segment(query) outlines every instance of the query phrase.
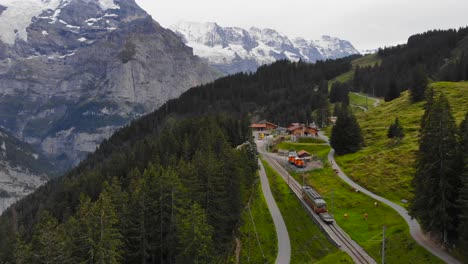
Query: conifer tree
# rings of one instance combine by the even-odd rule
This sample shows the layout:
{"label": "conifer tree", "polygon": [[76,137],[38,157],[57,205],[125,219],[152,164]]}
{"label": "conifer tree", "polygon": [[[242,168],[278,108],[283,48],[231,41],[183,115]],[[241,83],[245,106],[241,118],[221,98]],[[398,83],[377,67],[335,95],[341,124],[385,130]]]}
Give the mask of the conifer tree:
{"label": "conifer tree", "polygon": [[123,253],[122,248],[123,244],[122,240],[123,238],[118,228],[119,224],[119,219],[112,201],[111,195],[108,191],[104,190],[101,194],[96,202],[92,203],[90,199],[84,196],[80,198],[81,203],[76,216],[69,219],[67,223],[67,229],[71,242],[69,247],[74,258],[74,262],[83,263],[112,264],[121,262]]}
{"label": "conifer tree", "polygon": [[396,117],[394,123],[390,125],[389,129],[387,134],[388,138],[402,138],[404,137],[404,133],[403,128],[400,122],[399,121],[398,117]]}
{"label": "conifer tree", "polygon": [[333,116],[336,117],[338,116],[340,111],[341,111],[341,106],[338,102],[337,104],[334,104]]}
{"label": "conifer tree", "polygon": [[[42,211],[39,222],[35,228],[31,245],[32,245],[32,253],[33,263],[44,264],[42,263],[53,264],[70,263],[71,259],[70,250],[67,246],[68,245],[66,236],[63,227],[59,225],[58,221],[47,211]],[[27,245],[21,245],[21,241],[17,249],[23,249],[26,254],[30,250]]]}
{"label": "conifer tree", "polygon": [[350,153],[354,153],[360,149],[364,141],[362,135],[360,127],[355,117],[349,109],[349,108],[343,105],[337,116],[337,120],[335,126],[333,127],[332,132],[330,143],[335,150],[338,155],[342,155]]}
{"label": "conifer tree", "polygon": [[400,95],[400,91],[396,84],[395,80],[391,80],[390,83],[389,87],[384,99],[385,99],[386,102],[391,101],[399,97]]}
{"label": "conifer tree", "polygon": [[114,206],[112,202],[111,194],[106,191],[103,191],[91,210],[91,217],[88,221],[90,230],[91,246],[91,251],[89,256],[92,263],[101,264],[116,264],[121,262],[122,256],[122,236],[118,228],[119,220]]}
{"label": "conifer tree", "polygon": [[26,264],[33,263],[33,253],[31,244],[26,243],[20,236],[17,236],[14,252],[15,263],[18,264]]}
{"label": "conifer tree", "polygon": [[323,98],[319,100],[320,104],[320,105],[317,110],[313,112],[313,118],[320,127],[326,127],[329,123],[330,110],[330,106],[329,102],[325,96],[326,95],[319,95]]}
{"label": "conifer tree", "polygon": [[420,67],[416,67],[412,74],[412,77],[410,90],[411,98],[412,102],[418,102],[424,99],[428,82],[427,76],[422,67],[421,65]]}
{"label": "conifer tree", "polygon": [[450,236],[456,232],[456,227],[458,210],[457,209],[458,189],[460,185],[460,181],[458,169],[459,164],[458,159],[457,129],[447,99],[441,94],[426,111],[430,111],[425,116],[424,125],[421,130],[421,134],[417,164],[417,170],[413,183],[415,190],[415,196],[411,208],[412,212],[416,217],[420,218],[423,228],[438,235],[444,243],[448,242]]}
{"label": "conifer tree", "polygon": [[180,221],[178,234],[179,240],[179,250],[180,254],[178,260],[181,263],[211,263],[213,248],[213,239],[212,241],[213,231],[212,227],[208,224],[206,215],[201,206],[195,203],[190,207],[186,216]]}
{"label": "conifer tree", "polygon": [[[460,128],[461,148],[461,155],[463,167],[462,172],[462,184],[460,190],[460,198],[459,202],[460,206],[460,214],[459,231],[462,248],[468,248],[468,113],[467,111],[465,118],[461,124]],[[467,258],[468,256],[468,252],[462,252]]]}

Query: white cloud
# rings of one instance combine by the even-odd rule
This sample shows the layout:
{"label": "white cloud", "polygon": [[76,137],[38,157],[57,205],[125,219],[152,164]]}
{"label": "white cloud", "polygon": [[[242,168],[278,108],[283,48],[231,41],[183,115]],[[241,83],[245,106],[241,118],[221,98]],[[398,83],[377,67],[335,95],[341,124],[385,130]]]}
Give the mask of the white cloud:
{"label": "white cloud", "polygon": [[332,35],[349,40],[359,49],[368,49],[398,43],[407,39],[410,35],[432,29],[456,28],[468,25],[466,18],[468,11],[468,1],[454,0],[415,0],[411,1],[403,0],[329,0],[325,1],[311,0],[238,0],[234,1],[202,0],[195,1],[185,0],[135,0],[153,16],[156,21],[167,27],[180,21],[216,22],[224,26],[239,26],[247,28],[252,26],[273,28],[292,36],[301,36],[313,39],[324,34]]}

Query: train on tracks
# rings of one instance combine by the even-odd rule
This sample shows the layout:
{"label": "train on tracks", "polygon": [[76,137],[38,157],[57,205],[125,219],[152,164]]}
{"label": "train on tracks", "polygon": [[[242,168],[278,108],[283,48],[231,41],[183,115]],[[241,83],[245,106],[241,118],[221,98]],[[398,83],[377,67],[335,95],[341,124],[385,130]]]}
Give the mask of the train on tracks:
{"label": "train on tracks", "polygon": [[297,152],[293,151],[290,151],[288,155],[288,160],[289,164],[293,165],[299,168],[304,168],[305,166],[305,160],[302,158],[298,157],[298,156]]}
{"label": "train on tracks", "polygon": [[312,188],[312,187],[306,185],[302,187],[302,195],[307,204],[317,213],[324,222],[328,224],[332,224],[334,221],[333,216],[328,212],[327,207],[325,200],[321,197],[319,193]]}

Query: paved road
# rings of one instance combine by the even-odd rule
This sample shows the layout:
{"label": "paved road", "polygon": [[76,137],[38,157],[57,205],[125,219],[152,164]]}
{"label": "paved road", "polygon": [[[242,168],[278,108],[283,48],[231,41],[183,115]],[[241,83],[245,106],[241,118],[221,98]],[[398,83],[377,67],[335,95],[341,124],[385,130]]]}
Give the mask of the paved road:
{"label": "paved road", "polygon": [[[373,97],[367,96],[359,93],[353,92],[353,94],[354,94],[361,97],[365,98],[367,97],[369,99],[374,101],[373,106],[376,107],[380,104],[381,100],[380,102],[380,99]],[[365,108],[367,112],[367,110],[365,107],[364,110]]]}
{"label": "paved road", "polygon": [[[276,260],[276,264],[286,264],[290,263],[291,255],[291,249],[289,236],[286,225],[280,211],[272,194],[267,176],[263,165],[259,159],[260,172],[259,170],[261,182],[261,187],[271,215],[276,229],[277,238],[278,242],[278,252]],[[261,148],[263,143],[261,142],[257,142],[257,147]]]}
{"label": "paved road", "polygon": [[[362,187],[350,179],[341,169],[337,164],[334,157],[335,151],[332,149],[328,155],[328,159],[334,170],[335,168],[338,172],[337,175],[346,182],[354,188],[367,195],[391,207],[399,213],[407,223],[409,227],[411,236],[413,237],[418,244],[425,248],[433,254],[441,259],[447,263],[452,263],[456,264],[461,263],[443,250],[436,244],[424,234],[419,224],[415,219],[411,218],[406,209],[399,205],[387,199],[377,195],[373,193]],[[321,132],[318,134],[321,138],[328,142],[328,137]]]}
{"label": "paved road", "polygon": [[356,107],[361,109],[365,112],[369,111],[368,110],[368,109],[362,106],[357,105],[353,104],[351,104],[351,106]]}

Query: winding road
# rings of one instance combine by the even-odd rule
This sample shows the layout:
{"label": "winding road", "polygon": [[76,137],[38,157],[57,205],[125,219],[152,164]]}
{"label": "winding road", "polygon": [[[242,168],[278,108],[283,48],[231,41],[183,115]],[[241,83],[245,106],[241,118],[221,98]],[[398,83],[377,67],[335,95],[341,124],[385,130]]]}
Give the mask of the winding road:
{"label": "winding road", "polygon": [[[351,92],[354,94],[360,97],[367,98],[373,100],[374,100],[374,102],[373,106],[376,107],[381,103],[380,99],[373,97],[372,97],[365,95],[355,92]],[[366,109],[367,112],[367,109],[363,107],[361,108]]]}
{"label": "winding road", "polygon": [[[334,157],[335,153],[333,148],[328,155],[328,159],[333,169],[337,170],[337,175],[343,180],[347,183],[354,188],[378,201],[379,201],[389,206],[398,212],[401,216],[407,223],[409,227],[411,236],[414,238],[417,243],[442,260],[447,263],[459,264],[460,262],[454,258],[440,247],[424,234],[418,222],[410,216],[407,210],[401,206],[389,200],[371,192],[356,183],[347,176],[337,164]],[[327,142],[329,142],[329,138],[320,132],[318,136]]]}
{"label": "winding road", "polygon": [[[276,230],[278,245],[278,252],[276,260],[276,264],[286,264],[290,263],[291,255],[291,248],[289,236],[286,225],[280,211],[278,207],[271,191],[268,179],[263,165],[260,159],[258,162],[260,170],[259,171],[261,183],[262,191],[266,201],[275,226]],[[262,148],[263,142],[259,141],[255,143],[257,143],[258,148]]]}

